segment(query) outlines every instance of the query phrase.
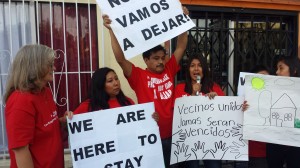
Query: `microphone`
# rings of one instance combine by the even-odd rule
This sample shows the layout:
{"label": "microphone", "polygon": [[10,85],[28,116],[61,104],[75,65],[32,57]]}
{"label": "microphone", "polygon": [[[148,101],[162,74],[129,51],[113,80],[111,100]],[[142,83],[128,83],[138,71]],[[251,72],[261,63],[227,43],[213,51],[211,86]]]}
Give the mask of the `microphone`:
{"label": "microphone", "polygon": [[[196,81],[199,85],[201,82],[201,77],[198,75],[197,74]],[[199,91],[197,91],[196,94],[197,97],[199,95]]]}

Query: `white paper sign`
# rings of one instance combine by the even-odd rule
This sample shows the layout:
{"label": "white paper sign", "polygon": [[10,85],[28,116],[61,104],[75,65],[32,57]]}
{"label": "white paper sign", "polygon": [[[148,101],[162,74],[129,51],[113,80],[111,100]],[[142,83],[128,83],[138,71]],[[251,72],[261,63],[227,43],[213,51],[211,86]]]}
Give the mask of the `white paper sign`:
{"label": "white paper sign", "polygon": [[161,142],[158,126],[152,117],[154,110],[154,103],[145,103],[147,104],[142,104],[104,110],[75,115],[72,120],[68,120],[68,127],[70,139],[70,143],[73,165],[74,168],[97,168],[142,167],[148,167],[163,168],[164,165]]}
{"label": "white paper sign", "polygon": [[244,96],[245,94],[245,86],[244,88],[245,80],[245,76],[248,75],[253,75],[253,73],[241,72],[240,71],[238,84],[237,95],[240,96]]}
{"label": "white paper sign", "polygon": [[111,27],[127,59],[129,59],[170,39],[186,31],[195,26],[195,25],[189,17],[183,14],[181,4],[179,0],[97,0],[103,14],[107,14],[110,18],[112,20]]}
{"label": "white paper sign", "polygon": [[205,160],[209,159],[220,160],[248,160],[248,142],[243,140],[242,130],[243,114],[241,110],[244,99],[243,97],[223,96],[218,96],[211,100],[203,96],[189,96],[176,99],[174,108],[173,129],[171,161],[172,164],[188,160]]}
{"label": "white paper sign", "polygon": [[247,139],[259,141],[300,147],[300,110],[300,78],[285,77],[266,75],[256,76],[258,75],[246,75],[245,91],[245,98],[249,105],[249,109],[245,112],[244,119],[244,138]]}

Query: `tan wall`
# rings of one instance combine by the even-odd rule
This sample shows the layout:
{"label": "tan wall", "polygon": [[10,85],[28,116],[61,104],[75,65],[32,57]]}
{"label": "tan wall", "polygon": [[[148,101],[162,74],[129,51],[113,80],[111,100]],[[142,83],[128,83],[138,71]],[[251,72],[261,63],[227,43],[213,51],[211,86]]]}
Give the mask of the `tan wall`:
{"label": "tan wall", "polygon": [[[133,90],[132,90],[123,74],[123,72],[121,68],[116,61],[112,51],[112,49],[110,41],[110,36],[108,30],[103,26],[103,22],[102,17],[98,17],[97,20],[98,25],[98,29],[99,57],[99,66],[102,67],[106,66],[111,68],[115,70],[121,82],[121,86],[124,93],[124,94],[132,99],[137,103],[137,99],[135,94]],[[141,55],[140,55],[130,59],[131,62],[141,68],[146,68],[146,66],[143,60]],[[98,16],[101,16],[100,10],[101,9],[97,8],[97,12]]]}

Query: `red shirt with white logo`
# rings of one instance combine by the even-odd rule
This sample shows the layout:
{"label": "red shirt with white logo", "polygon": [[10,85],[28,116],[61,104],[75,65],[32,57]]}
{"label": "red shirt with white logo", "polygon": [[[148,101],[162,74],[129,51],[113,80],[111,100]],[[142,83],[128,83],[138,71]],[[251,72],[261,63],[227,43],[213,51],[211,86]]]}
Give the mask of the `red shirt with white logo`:
{"label": "red shirt with white logo", "polygon": [[56,107],[52,94],[49,88],[47,88],[37,93],[14,91],[9,97],[6,103],[5,112],[8,143],[9,150],[11,161],[11,168],[17,168],[15,155],[12,149],[22,147],[28,145],[32,158],[33,162],[35,168],[64,168],[64,156],[62,140],[60,130],[60,125],[57,114]]}
{"label": "red shirt with white logo", "polygon": [[155,107],[155,111],[158,112],[160,118],[158,123],[160,132],[160,135],[162,139],[168,138],[172,136],[172,127],[173,111],[172,111],[174,91],[174,80],[175,76],[179,69],[179,65],[177,63],[174,55],[173,54],[169,61],[166,63],[165,68],[162,73],[159,74],[153,73],[148,70],[144,70],[136,66],[132,65],[132,69],[131,76],[127,79],[132,89],[135,91],[139,104],[144,103],[150,102],[154,102]]}

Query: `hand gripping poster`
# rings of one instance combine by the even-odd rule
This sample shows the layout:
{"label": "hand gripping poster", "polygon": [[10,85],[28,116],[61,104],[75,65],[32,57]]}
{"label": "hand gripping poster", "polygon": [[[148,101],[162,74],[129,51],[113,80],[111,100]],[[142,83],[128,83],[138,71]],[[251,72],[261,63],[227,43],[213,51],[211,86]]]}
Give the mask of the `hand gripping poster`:
{"label": "hand gripping poster", "polygon": [[211,100],[207,97],[203,96],[188,96],[176,99],[174,108],[173,127],[172,145],[171,154],[171,164],[191,160],[248,160],[248,142],[243,139],[243,117],[242,106],[244,99],[243,97],[225,96],[217,96]]}

